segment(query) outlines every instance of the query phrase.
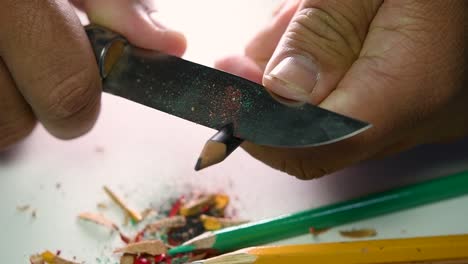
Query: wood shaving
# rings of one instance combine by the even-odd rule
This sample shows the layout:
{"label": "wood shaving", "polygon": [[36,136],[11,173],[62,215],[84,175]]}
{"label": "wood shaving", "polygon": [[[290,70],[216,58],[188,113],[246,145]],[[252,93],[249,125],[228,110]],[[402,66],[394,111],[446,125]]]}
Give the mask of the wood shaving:
{"label": "wood shaving", "polygon": [[60,257],[49,251],[46,251],[40,254],[37,254],[30,256],[30,260],[31,264],[79,264],[78,262],[70,261]]}
{"label": "wood shaving", "polygon": [[128,226],[130,222],[130,216],[127,214],[124,215],[124,220],[123,224],[124,226]]}
{"label": "wood shaving", "polygon": [[215,217],[202,214],[199,219],[203,222],[205,229],[206,229],[211,231],[216,230],[223,228],[240,225],[249,222],[245,220],[240,220],[225,218]]}
{"label": "wood shaving", "polygon": [[211,205],[214,204],[216,195],[207,195],[200,198],[192,200],[185,204],[180,208],[180,214],[185,216],[189,216],[194,215],[200,212],[203,208]]}
{"label": "wood shaving", "polygon": [[377,235],[377,231],[374,229],[369,228],[365,228],[363,229],[354,229],[346,231],[339,231],[340,235],[344,237],[351,238],[359,238],[374,237]]}
{"label": "wood shaving", "polygon": [[131,208],[125,203],[123,199],[116,194],[110,189],[106,186],[103,187],[103,188],[106,193],[114,202],[132,218],[132,220],[138,223],[139,222],[143,219],[142,218],[141,214],[137,211]]}
{"label": "wood shaving", "polygon": [[121,256],[120,260],[120,264],[134,264],[134,261],[135,257],[133,255],[125,254]]}
{"label": "wood shaving", "polygon": [[313,236],[317,236],[326,232],[331,228],[328,228],[316,229],[312,227],[308,229],[310,230],[309,231]]}
{"label": "wood shaving", "polygon": [[96,214],[88,212],[82,212],[84,213],[80,213],[78,216],[80,219],[90,221],[97,224],[107,227],[114,230],[119,230],[118,226],[113,222],[104,216],[100,214]]}
{"label": "wood shaving", "polygon": [[108,209],[108,205],[102,202],[101,202],[97,204],[97,208],[103,210]]}
{"label": "wood shaving", "polygon": [[33,264],[45,264],[45,262],[41,255],[39,254],[34,254],[36,255],[31,255],[30,258],[30,263]]}
{"label": "wood shaving", "polygon": [[167,252],[167,248],[165,244],[160,240],[145,240],[147,241],[142,241],[128,244],[127,246],[120,248],[116,249],[113,253],[120,253],[138,255],[144,254],[148,254],[154,256],[164,254]]}
{"label": "wood shaving", "polygon": [[218,210],[224,210],[227,206],[229,203],[229,196],[228,196],[224,194],[219,194],[215,195],[215,208]]}
{"label": "wood shaving", "polygon": [[32,207],[29,205],[20,205],[22,206],[18,206],[17,205],[16,210],[20,212],[24,212],[30,209]]}
{"label": "wood shaving", "polygon": [[145,228],[146,231],[150,233],[154,233],[164,228],[176,228],[185,226],[187,222],[186,223],[186,218],[183,216],[172,216],[174,217],[169,217],[160,219],[147,225]]}
{"label": "wood shaving", "polygon": [[157,211],[151,208],[148,208],[144,210],[141,213],[141,215],[143,220],[150,216],[158,214],[157,213]]}

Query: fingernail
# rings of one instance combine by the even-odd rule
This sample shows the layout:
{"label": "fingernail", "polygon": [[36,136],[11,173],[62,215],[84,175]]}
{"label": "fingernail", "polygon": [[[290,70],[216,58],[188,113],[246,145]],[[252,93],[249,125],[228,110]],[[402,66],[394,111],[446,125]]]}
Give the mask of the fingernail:
{"label": "fingernail", "polygon": [[265,86],[278,95],[287,99],[305,102],[309,101],[310,94],[316,85],[318,78],[318,67],[312,60],[302,56],[292,56],[284,59],[267,75],[265,76],[264,83]]}

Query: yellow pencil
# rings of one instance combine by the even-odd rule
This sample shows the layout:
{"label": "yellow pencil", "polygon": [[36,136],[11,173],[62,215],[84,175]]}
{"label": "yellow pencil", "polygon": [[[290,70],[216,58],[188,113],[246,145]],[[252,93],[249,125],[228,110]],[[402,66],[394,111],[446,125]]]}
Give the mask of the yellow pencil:
{"label": "yellow pencil", "polygon": [[193,262],[193,264],[305,264],[384,264],[393,263],[408,264],[421,263],[454,264],[468,263],[468,235],[453,235],[451,236],[442,236],[398,239],[374,240],[351,242],[324,243],[297,245],[252,247],[204,260]]}

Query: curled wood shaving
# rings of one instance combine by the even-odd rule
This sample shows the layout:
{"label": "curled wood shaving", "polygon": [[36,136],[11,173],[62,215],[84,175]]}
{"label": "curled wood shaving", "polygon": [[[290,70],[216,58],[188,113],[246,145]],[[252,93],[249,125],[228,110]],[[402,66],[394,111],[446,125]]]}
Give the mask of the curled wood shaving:
{"label": "curled wood shaving", "polygon": [[182,227],[186,225],[186,218],[183,216],[173,216],[171,217],[163,218],[149,224],[145,227],[146,232],[154,233],[161,229],[166,228],[175,228]]}
{"label": "curled wood shaving", "polygon": [[113,253],[135,254],[133,255],[148,254],[153,256],[157,255],[164,254],[167,252],[167,248],[165,244],[160,240],[145,240],[147,241],[142,241],[128,244],[124,247],[116,249]]}
{"label": "curled wood shaving", "polygon": [[125,203],[123,199],[113,192],[111,189],[106,186],[103,187],[103,188],[106,193],[115,203],[131,217],[133,221],[138,222],[139,222],[143,219],[142,218],[141,214],[137,211],[131,208]]}
{"label": "curled wood shaving", "polygon": [[78,216],[80,219],[90,221],[97,224],[104,226],[117,231],[119,230],[118,226],[113,222],[104,216],[100,214],[96,214],[88,212],[82,212],[84,213],[80,213]]}
{"label": "curled wood shaving", "polygon": [[377,235],[377,231],[374,229],[368,228],[364,228],[366,229],[354,229],[346,231],[339,231],[340,235],[344,237],[353,238],[360,238],[373,237]]}
{"label": "curled wood shaving", "polygon": [[189,216],[194,215],[198,213],[205,207],[214,204],[215,200],[215,195],[208,195],[197,199],[192,200],[185,204],[180,208],[180,214],[185,216]]}

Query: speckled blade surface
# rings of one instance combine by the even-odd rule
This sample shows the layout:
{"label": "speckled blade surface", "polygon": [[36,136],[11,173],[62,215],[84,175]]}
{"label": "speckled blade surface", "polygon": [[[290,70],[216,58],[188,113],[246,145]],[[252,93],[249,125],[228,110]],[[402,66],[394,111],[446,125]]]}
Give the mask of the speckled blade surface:
{"label": "speckled blade surface", "polygon": [[[126,43],[124,49],[103,81],[103,90],[107,92],[210,128],[219,129],[226,126],[232,126],[235,136],[262,145],[292,147],[314,146],[334,142],[356,134],[370,127],[367,123],[310,105],[295,107],[286,106],[273,99],[263,86],[231,74],[158,52],[141,49]],[[105,64],[102,60],[104,47],[113,39],[118,38],[116,34],[97,26],[87,27],[87,32],[100,66]]]}
{"label": "speckled blade surface", "polygon": [[263,86],[233,75],[175,57],[160,53],[127,46],[125,51],[104,82],[104,91],[111,93],[199,124],[216,129],[231,124],[234,130],[234,135],[240,138],[263,145],[292,147],[320,145],[345,138],[365,129],[369,124],[310,105],[305,105],[298,107],[290,107],[277,102],[270,95]]}

